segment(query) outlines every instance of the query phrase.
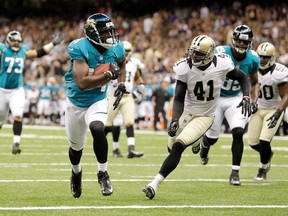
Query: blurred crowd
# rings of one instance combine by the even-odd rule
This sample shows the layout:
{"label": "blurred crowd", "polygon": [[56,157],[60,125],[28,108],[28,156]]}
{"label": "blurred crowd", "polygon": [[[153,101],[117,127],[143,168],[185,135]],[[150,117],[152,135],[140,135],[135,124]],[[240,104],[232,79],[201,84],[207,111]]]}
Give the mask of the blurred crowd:
{"label": "blurred crowd", "polygon": [[[143,16],[135,17],[126,17],[123,12],[113,11],[109,4],[100,8],[95,9],[95,12],[102,12],[107,14],[112,17],[120,35],[120,40],[127,40],[131,42],[135,48],[134,53],[146,66],[144,73],[145,80],[151,84],[153,89],[157,88],[164,79],[169,81],[173,86],[173,77],[172,68],[175,61],[184,55],[193,37],[199,34],[206,34],[212,37],[218,45],[229,44],[231,40],[231,34],[234,28],[240,24],[246,24],[253,30],[254,36],[254,48],[264,41],[268,41],[276,46],[277,52],[277,61],[282,63],[287,66],[288,64],[288,36],[286,33],[288,30],[288,4],[283,3],[271,6],[263,6],[252,3],[243,5],[241,1],[232,1],[229,7],[223,7],[215,1],[209,5],[203,5],[195,7],[175,8],[173,11],[169,10],[160,10]],[[4,42],[8,32],[12,30],[17,30],[21,32],[25,44],[32,48],[39,48],[51,41],[53,34],[60,31],[65,35],[65,42],[58,46],[48,55],[38,59],[30,60],[26,60],[26,68],[24,78],[27,89],[31,89],[32,85],[38,87],[45,84],[56,86],[63,86],[63,76],[70,66],[68,55],[66,51],[67,46],[71,41],[84,35],[83,31],[83,27],[85,20],[90,14],[84,14],[81,17],[72,15],[67,18],[59,16],[30,17],[10,19],[3,17],[0,18],[0,42]],[[169,107],[167,112],[169,116]],[[63,89],[59,87],[55,89]]]}

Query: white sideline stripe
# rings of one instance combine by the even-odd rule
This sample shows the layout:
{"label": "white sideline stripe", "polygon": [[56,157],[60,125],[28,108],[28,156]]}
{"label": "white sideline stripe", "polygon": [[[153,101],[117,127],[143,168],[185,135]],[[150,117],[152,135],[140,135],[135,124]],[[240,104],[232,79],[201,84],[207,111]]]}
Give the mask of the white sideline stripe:
{"label": "white sideline stripe", "polygon": [[[25,128],[29,129],[46,130],[61,130],[65,131],[65,127],[61,126],[48,126],[30,125],[24,125]],[[167,132],[163,131],[159,131],[155,132],[156,131],[142,130],[135,130],[135,134],[151,134],[160,135],[164,135],[168,137]],[[288,140],[288,136],[274,136],[273,140]],[[231,138],[233,136],[230,134],[220,134],[220,138],[221,137]],[[12,125],[10,124],[5,124],[4,123],[3,128],[12,128]],[[126,133],[126,131],[124,128],[122,131],[121,129],[121,133]],[[245,133],[243,138],[247,138],[247,133]],[[0,134],[0,136],[3,136],[3,134]],[[9,134],[10,136],[12,135],[10,134]],[[61,137],[63,136],[58,136]],[[25,135],[24,133],[23,135]],[[41,137],[40,135],[39,137]],[[48,137],[50,137],[49,135]],[[38,136],[37,137],[38,139]],[[66,139],[66,136],[65,137]]]}
{"label": "white sideline stripe", "polygon": [[[56,183],[63,182],[70,182],[70,179],[28,179],[8,180],[2,180],[4,179],[0,180],[0,183],[16,183],[14,182],[21,183],[41,182],[58,182]],[[228,182],[228,179],[165,179],[165,182]],[[278,180],[257,181],[255,181],[252,179],[241,179],[242,184],[244,182],[250,183],[248,184],[251,185],[251,183],[255,183],[253,185],[263,186],[264,185],[270,185],[271,182],[287,182],[288,180],[288,179]],[[111,182],[146,182],[151,179],[152,179],[152,177],[148,179],[148,177],[139,179],[111,179]],[[86,182],[97,182],[99,181],[95,178],[96,179],[84,179],[81,181]]]}
{"label": "white sideline stripe", "polygon": [[22,210],[26,211],[37,210],[64,210],[95,209],[181,209],[185,208],[202,209],[206,208],[215,209],[229,209],[233,208],[233,209],[237,208],[244,209],[276,209],[274,208],[281,209],[288,208],[288,206],[286,205],[177,205],[171,206],[159,205],[151,206],[131,205],[129,206],[60,206],[38,207],[0,207],[1,212],[2,211],[9,211]]}

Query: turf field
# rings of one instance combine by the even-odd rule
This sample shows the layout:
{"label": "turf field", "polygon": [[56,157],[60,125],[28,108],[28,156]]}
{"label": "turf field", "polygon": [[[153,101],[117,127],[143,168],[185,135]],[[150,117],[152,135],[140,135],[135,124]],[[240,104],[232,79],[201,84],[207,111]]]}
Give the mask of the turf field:
{"label": "turf field", "polygon": [[[111,196],[105,197],[101,195],[96,175],[97,169],[96,159],[93,154],[90,135],[88,135],[87,145],[83,153],[82,162],[83,173],[82,196],[78,199],[73,198],[69,189],[71,169],[68,157],[68,147],[64,129],[60,127],[38,127],[24,126],[21,146],[23,152],[19,155],[11,155],[12,137],[11,125],[5,125],[0,132],[1,155],[0,166],[0,215],[62,215],[76,216],[83,215],[138,215],[163,215],[167,216],[172,215],[211,215],[215,216],[229,215],[242,216],[247,215],[276,216],[288,215],[288,137],[275,137],[272,146],[274,153],[271,169],[268,175],[267,181],[261,182],[252,181],[258,171],[259,156],[246,145],[244,151],[240,176],[242,184],[240,187],[230,186],[228,182],[231,166],[230,135],[221,137],[218,142],[210,151],[210,160],[208,165],[204,166],[199,163],[199,155],[193,155],[190,148],[185,151],[178,167],[159,187],[158,192],[153,200],[147,199],[140,189],[151,181],[158,171],[167,154],[166,146],[167,134],[161,133],[136,131],[136,150],[142,150],[146,153],[143,158],[112,158],[112,139],[110,133],[108,139],[110,144],[109,155],[109,173],[115,191]],[[126,136],[121,134],[121,152],[127,154]]]}

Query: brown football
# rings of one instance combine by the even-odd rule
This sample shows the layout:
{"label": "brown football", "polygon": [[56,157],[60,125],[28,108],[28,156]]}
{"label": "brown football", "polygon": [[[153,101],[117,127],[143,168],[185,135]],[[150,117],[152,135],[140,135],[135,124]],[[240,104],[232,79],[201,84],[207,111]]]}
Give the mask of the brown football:
{"label": "brown football", "polygon": [[93,76],[97,75],[102,74],[108,70],[110,66],[110,63],[104,63],[106,64],[101,64],[96,68],[95,69],[92,74]]}

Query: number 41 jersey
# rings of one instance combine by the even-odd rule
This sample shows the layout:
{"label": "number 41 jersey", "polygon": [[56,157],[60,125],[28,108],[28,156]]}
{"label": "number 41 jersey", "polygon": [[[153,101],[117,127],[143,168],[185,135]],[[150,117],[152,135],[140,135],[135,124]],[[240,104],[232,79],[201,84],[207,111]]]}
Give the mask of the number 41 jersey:
{"label": "number 41 jersey", "polygon": [[185,98],[185,103],[184,110],[193,115],[200,116],[214,116],[216,108],[216,104],[217,100],[220,96],[220,90],[227,73],[234,69],[234,65],[229,55],[225,54],[215,54],[214,58],[211,65],[203,71],[198,68],[194,66],[190,67],[188,63],[186,58],[178,60],[174,65],[173,70],[176,74],[176,79],[185,83],[187,83],[187,90]]}

